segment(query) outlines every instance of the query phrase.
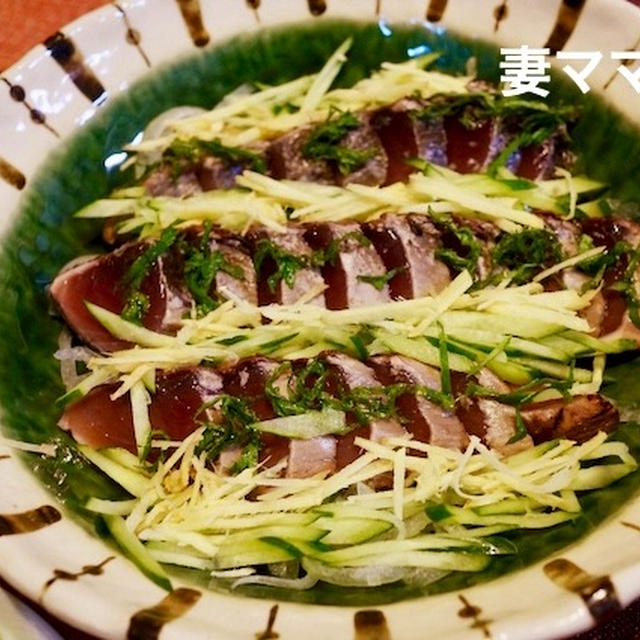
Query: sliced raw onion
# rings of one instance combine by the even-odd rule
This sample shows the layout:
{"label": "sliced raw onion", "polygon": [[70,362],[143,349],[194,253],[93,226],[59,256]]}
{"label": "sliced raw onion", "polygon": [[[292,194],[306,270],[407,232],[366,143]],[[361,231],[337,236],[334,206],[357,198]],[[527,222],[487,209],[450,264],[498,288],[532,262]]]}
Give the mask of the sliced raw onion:
{"label": "sliced raw onion", "polygon": [[221,570],[214,570],[210,571],[210,575],[215,578],[225,579],[242,578],[255,574],[255,569],[248,567],[242,567],[240,568],[229,569]]}
{"label": "sliced raw onion", "polygon": [[308,574],[301,578],[281,578],[273,576],[255,575],[244,577],[237,580],[232,584],[231,588],[235,589],[240,586],[245,585],[258,585],[297,590],[306,590],[312,588],[318,582],[318,577]]}
{"label": "sliced raw onion", "polygon": [[66,390],[68,390],[76,386],[86,376],[78,374],[76,366],[76,362],[86,362],[96,354],[85,347],[72,347],[72,335],[65,329],[60,333],[58,341],[59,349],[55,352],[54,357],[60,361],[60,370],[61,378]]}
{"label": "sliced raw onion", "polygon": [[247,96],[255,92],[255,87],[248,83],[244,83],[229,93],[225,95],[221,101],[216,104],[216,108],[227,105],[232,104],[240,98]]}
{"label": "sliced raw onion", "polygon": [[88,348],[83,346],[72,347],[59,349],[54,353],[54,357],[59,361],[70,360],[77,362],[87,363],[98,354],[95,352]]}
{"label": "sliced raw onion", "polygon": [[161,113],[152,120],[145,128],[143,138],[145,141],[161,137],[170,133],[170,129],[168,125],[173,122],[201,114],[207,112],[203,108],[187,105],[175,107]]}
{"label": "sliced raw onion", "polygon": [[402,581],[411,586],[424,586],[439,580],[451,572],[442,570],[423,567],[407,567]]}
{"label": "sliced raw onion", "polygon": [[403,567],[383,566],[347,567],[333,567],[321,562],[305,557],[302,561],[302,565],[308,575],[328,583],[341,586],[360,587],[374,587],[398,581],[403,579],[407,570]]}

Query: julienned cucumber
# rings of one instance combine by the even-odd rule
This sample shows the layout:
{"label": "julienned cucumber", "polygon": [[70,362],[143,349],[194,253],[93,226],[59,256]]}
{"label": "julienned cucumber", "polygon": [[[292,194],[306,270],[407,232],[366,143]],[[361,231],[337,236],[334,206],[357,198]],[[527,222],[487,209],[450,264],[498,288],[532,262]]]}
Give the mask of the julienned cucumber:
{"label": "julienned cucumber", "polygon": [[470,509],[466,509],[449,505],[437,505],[433,507],[427,507],[426,512],[431,520],[439,523],[450,522],[460,525],[485,526],[502,525],[506,528],[526,528],[530,529],[545,528],[576,518],[580,512],[559,511],[548,513],[533,512],[529,513],[498,513],[494,514],[480,513]]}
{"label": "julienned cucumber", "polygon": [[287,524],[287,516],[283,515],[281,524],[252,528],[222,537],[217,552],[211,557],[177,543],[149,542],[146,546],[128,529],[125,520],[117,515],[103,514],[102,518],[107,528],[126,556],[136,564],[150,579],[163,588],[171,589],[171,585],[159,562],[207,570],[221,570],[281,562],[308,557],[330,566],[420,566],[443,570],[478,571],[486,567],[492,555],[513,553],[514,549],[505,541],[494,540],[468,539],[434,535],[420,536],[405,540],[380,540],[380,536],[392,529],[389,522],[367,518],[337,517],[319,514],[312,524],[292,526]]}
{"label": "julienned cucumber", "polygon": [[123,552],[144,574],[160,587],[169,591],[173,589],[170,581],[166,573],[157,561],[151,556],[142,543],[128,528],[123,518],[115,515],[108,515],[104,514],[102,519],[108,530]]}
{"label": "julienned cucumber", "polygon": [[88,310],[112,335],[120,339],[145,347],[169,347],[174,344],[174,340],[169,336],[155,332],[125,320],[119,315],[89,302],[85,302]]}
{"label": "julienned cucumber", "polygon": [[[419,360],[433,366],[440,367],[440,354],[438,348],[423,338],[412,338],[380,332],[379,340],[386,350]],[[487,367],[504,380],[515,384],[522,385],[529,383],[533,378],[528,368],[511,361],[494,361],[487,363]],[[486,357],[486,353],[472,348],[460,345],[452,345],[458,352],[449,353],[449,365],[452,371],[459,371],[467,373],[475,369],[477,360]]]}
{"label": "julienned cucumber", "polygon": [[[461,175],[444,167],[427,164],[426,175],[438,175],[453,181],[456,185],[484,195],[516,198],[525,204],[536,209],[554,212],[560,214],[565,212],[561,199],[568,195],[568,181],[564,178],[535,182],[519,178],[504,168],[499,169],[495,178],[487,174],[471,174]],[[607,189],[607,185],[584,176],[572,176],[571,181],[573,189],[577,195],[578,204],[598,197]]]}
{"label": "julienned cucumber", "polygon": [[115,461],[112,457],[85,445],[79,445],[78,448],[83,455],[102,471],[129,492],[133,496],[140,497],[147,490],[149,482],[148,478],[139,471],[134,470],[127,466],[123,466],[119,461]]}
{"label": "julienned cucumber", "polygon": [[319,543],[310,543],[274,538],[264,538],[263,541],[289,552],[292,557],[309,557],[332,566],[343,567],[372,566],[408,566],[460,571],[479,571],[487,567],[491,556],[480,546],[465,542],[465,547],[453,540],[444,544],[432,543],[438,536],[421,536],[412,539],[391,541],[383,541],[351,546],[333,550]]}
{"label": "julienned cucumber", "polygon": [[325,528],[329,531],[320,539],[324,544],[339,545],[358,544],[374,538],[390,530],[392,527],[391,523],[379,520],[370,519],[366,520],[355,518],[349,518],[323,517],[316,521],[316,526]]}
{"label": "julienned cucumber", "polygon": [[344,434],[352,429],[346,424],[345,412],[332,409],[326,409],[321,411],[309,411],[303,414],[270,419],[253,424],[251,427],[258,430],[294,439],[307,439],[330,434]]}
{"label": "julienned cucumber", "polygon": [[237,546],[231,546],[217,554],[214,560],[215,567],[218,569],[225,569],[246,566],[284,562],[298,557],[292,550],[284,547],[272,544],[267,540],[259,539],[248,540]]}

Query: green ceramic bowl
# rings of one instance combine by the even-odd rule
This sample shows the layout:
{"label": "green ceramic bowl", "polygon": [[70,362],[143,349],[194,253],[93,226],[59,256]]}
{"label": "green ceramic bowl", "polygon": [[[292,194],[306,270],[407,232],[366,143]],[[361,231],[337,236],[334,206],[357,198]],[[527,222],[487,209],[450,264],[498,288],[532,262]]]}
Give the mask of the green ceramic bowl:
{"label": "green ceramic bowl", "polygon": [[[7,90],[0,100],[0,193],[5,203],[0,261],[0,399],[4,436],[34,442],[58,441],[56,457],[25,456],[20,462],[0,448],[0,575],[59,616],[86,630],[105,637],[134,637],[144,609],[156,611],[166,634],[181,638],[241,638],[260,631],[274,602],[282,602],[275,627],[282,637],[297,637],[303,627],[310,638],[366,636],[361,625],[376,625],[382,637],[422,638],[426,627],[458,637],[480,637],[478,629],[502,638],[550,637],[584,628],[594,621],[594,608],[547,579],[540,562],[559,551],[588,575],[610,575],[612,606],[624,605],[640,592],[640,534],[619,523],[640,524],[640,508],[634,496],[640,483],[639,471],[605,490],[584,496],[582,517],[546,532],[511,534],[520,554],[494,560],[485,573],[452,575],[426,588],[392,585],[373,590],[320,587],[304,593],[253,587],[231,595],[204,575],[184,570],[175,574],[182,587],[167,597],[122,558],[102,562],[118,554],[98,537],[92,516],[80,507],[90,495],[113,499],[124,494],[77,453],[69,437],[55,426],[60,413],[55,401],[63,391],[53,354],[63,323],[52,315],[46,286],[69,259],[98,250],[96,224],[72,219],[73,213],[127,179],[117,168],[120,150],[156,115],[178,104],[209,108],[238,85],[253,81],[276,84],[316,70],[347,36],[355,38],[348,62],[337,81],[344,87],[354,83],[385,60],[398,61],[431,51],[442,52],[435,68],[455,74],[463,72],[469,57],[475,57],[480,78],[497,82],[500,43],[564,46],[595,41],[606,57],[590,80],[594,90],[585,96],[559,71],[550,85],[549,102],[579,105],[581,116],[573,135],[579,171],[610,184],[613,196],[640,204],[640,134],[629,118],[640,98],[614,69],[618,63],[607,58],[612,47],[623,50],[640,27],[640,12],[619,2],[600,2],[591,12],[575,2],[544,2],[544,10],[521,1],[490,8],[490,3],[442,2],[378,5],[372,2],[297,3],[237,3],[217,13],[198,2],[141,1],[103,8],[55,36],[4,75]],[[640,458],[640,364],[630,359],[613,367],[606,392],[618,402],[627,420],[618,434]],[[80,577],[84,567],[99,567],[80,579],[60,578],[45,589],[56,570]],[[617,33],[615,43],[600,33]],[[529,594],[545,603],[541,611]]]}

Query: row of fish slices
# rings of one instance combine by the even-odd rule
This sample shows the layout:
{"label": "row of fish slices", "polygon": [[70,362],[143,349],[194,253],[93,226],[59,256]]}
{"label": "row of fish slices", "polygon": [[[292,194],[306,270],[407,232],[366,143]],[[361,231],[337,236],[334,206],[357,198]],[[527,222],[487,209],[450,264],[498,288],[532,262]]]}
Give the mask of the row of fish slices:
{"label": "row of fish slices", "polygon": [[[220,230],[212,230],[209,239],[210,251],[219,251],[227,262],[242,274],[241,279],[223,270],[217,272],[211,286],[211,294],[222,291],[253,304],[293,304],[312,291],[321,291],[310,302],[331,309],[344,309],[439,294],[449,283],[455,272],[438,258],[437,252],[442,246],[461,250],[450,237],[427,216],[387,214],[370,223],[332,222],[289,226],[284,234],[265,228],[254,228],[244,237]],[[128,294],[127,273],[133,263],[155,241],[145,240],[125,244],[108,254],[76,261],[56,277],[50,288],[54,300],[72,329],[90,346],[106,352],[130,346],[111,335],[87,310],[85,300],[116,313],[122,313]],[[141,320],[145,328],[164,333],[175,332],[183,315],[193,307],[194,300],[185,283],[185,256],[178,243],[154,261],[142,281],[140,289],[150,303]],[[554,233],[566,258],[579,253],[579,238],[585,233],[595,244],[611,250],[619,241],[636,248],[640,243],[640,227],[632,221],[621,219],[586,219],[578,223],[548,214],[543,216],[547,229]],[[630,319],[624,295],[613,286],[624,275],[623,260],[605,273],[605,285],[584,313],[596,336],[639,338],[640,333]],[[477,277],[484,280],[492,269],[492,252],[502,232],[492,223],[467,220],[457,220],[474,233],[483,247],[476,264]],[[257,274],[252,260],[263,241],[299,261],[290,278],[276,278],[277,264],[268,254]],[[544,282],[549,289],[581,288],[590,278],[576,268],[569,268]],[[182,231],[180,237],[188,246],[198,246],[202,240],[202,227],[192,226]],[[311,257],[332,247],[336,249],[334,257],[317,266]],[[375,287],[371,279],[380,278]]]}
{"label": "row of fish slices", "polygon": [[[377,441],[409,434],[418,441],[461,451],[468,445],[470,435],[477,436],[489,447],[507,455],[538,443],[561,436],[584,442],[599,430],[612,431],[618,423],[618,413],[611,403],[596,395],[576,396],[570,400],[553,400],[531,404],[522,408],[521,413],[529,434],[513,442],[516,432],[515,409],[494,399],[468,397],[464,395],[468,378],[454,372],[453,383],[458,400],[455,410],[449,410],[418,393],[407,391],[396,399],[396,414],[373,418],[365,424],[357,422],[352,414],[347,416],[354,429],[343,436],[324,435],[305,440],[295,440],[268,433],[261,433],[260,461],[269,466],[287,457],[286,476],[291,477],[308,477],[317,473],[333,473],[356,459],[362,453],[353,440],[359,436]],[[276,417],[276,410],[264,391],[269,381],[283,393],[308,361],[293,361],[290,369],[280,373],[281,363],[264,357],[252,357],[224,369],[201,366],[158,373],[156,390],[152,397],[149,413],[152,429],[165,432],[171,440],[183,440],[206,420],[220,421],[221,417],[216,408],[203,412],[202,406],[215,407],[215,399],[222,394],[244,399],[260,421]],[[342,353],[330,352],[319,357],[328,372],[325,384],[326,392],[338,398],[355,389],[374,389],[396,384],[415,385],[440,391],[440,375],[437,370],[411,358],[395,355],[376,356],[364,363]],[[100,385],[64,410],[59,425],[71,433],[78,442],[95,447],[118,446],[136,452],[131,404],[127,395],[110,400],[115,384]],[[508,392],[510,388],[485,369],[473,377],[476,382],[499,393]],[[242,445],[232,445],[222,453],[217,463],[220,469],[229,470],[240,454]]]}
{"label": "row of fish slices", "polygon": [[[407,161],[416,158],[466,174],[485,171],[507,145],[519,132],[519,123],[495,117],[478,118],[471,127],[461,122],[460,113],[423,120],[414,115],[429,106],[430,100],[404,98],[389,106],[378,110],[355,114],[360,123],[358,128],[348,132],[340,142],[340,146],[356,152],[366,152],[368,159],[351,171],[343,174],[332,160],[309,158],[304,149],[317,125],[299,127],[271,141],[262,141],[249,149],[264,160],[267,174],[274,178],[344,185],[353,183],[374,186],[388,185],[400,181],[405,182],[414,170]],[[187,196],[200,192],[234,187],[236,177],[249,166],[247,161],[232,163],[212,155],[206,155],[196,162],[184,162],[176,173],[176,166],[162,163],[143,179],[149,195]],[[542,143],[515,150],[506,164],[518,176],[533,180],[550,178],[557,166],[565,167],[571,164],[572,156],[567,150],[567,135],[564,127],[560,127]],[[438,96],[438,100],[445,101],[456,97]]]}
{"label": "row of fish slices", "polygon": [[[412,416],[410,422],[416,438],[444,446],[462,447],[467,433],[478,436],[495,449],[509,451],[507,444],[514,434],[514,409],[488,399],[474,401],[464,398],[459,404],[455,416],[423,398],[401,398],[400,403]],[[159,375],[158,390],[150,407],[153,427],[167,432],[173,437],[182,438],[195,427],[194,415],[198,408],[212,397],[210,393],[216,374],[213,370],[201,367],[191,370],[179,370],[165,376]],[[356,435],[375,438],[401,433],[393,421],[378,421],[339,439],[329,435],[309,442],[291,441],[274,436],[264,436],[263,456],[273,460],[284,455],[290,455],[289,473],[296,477],[303,477],[306,469],[316,469],[304,460],[316,460],[329,470],[343,466],[359,452],[352,442]],[[563,435],[579,437],[581,433],[590,433],[590,424],[609,430],[617,423],[617,413],[611,405],[598,396],[579,396],[567,404],[560,401],[536,404],[523,410],[527,426],[540,440]],[[106,386],[94,391],[66,411],[61,423],[80,439],[96,446],[106,446],[105,442],[95,442],[78,424],[88,425],[92,434],[108,434],[108,443],[132,448],[132,427],[125,430],[124,441],[107,425],[97,424],[102,416],[124,415],[119,424],[129,424],[130,406],[126,397],[118,401],[118,411],[108,398],[114,387]],[[344,355],[334,354],[342,361],[345,378],[350,386],[368,386],[374,381],[391,384],[395,379],[405,383],[433,384],[434,375],[424,378],[425,365],[396,356],[382,356],[365,365]],[[425,264],[425,256],[434,256],[436,228],[424,216],[388,216],[374,224],[368,235],[382,234],[400,244],[407,239],[399,230],[409,233],[408,237],[429,243],[414,245],[417,274]],[[230,391],[235,395],[261,396],[267,378],[277,365],[272,361],[258,358],[248,360],[235,369],[224,374],[226,380],[235,379]],[[279,237],[287,240],[286,249],[293,252],[302,242],[307,254],[311,249],[304,239],[306,231],[313,233],[315,246],[323,239],[316,226],[305,231],[303,227],[293,227],[294,232]],[[338,254],[342,272],[354,271],[354,253],[375,251],[380,242],[368,247],[353,241]],[[247,252],[241,251],[244,242],[233,236],[222,234],[214,240],[231,256],[233,251],[240,251],[245,268],[252,274],[252,264]],[[154,267],[160,277],[157,289],[166,293],[171,273],[179,273],[179,267],[169,258]],[[568,252],[580,228],[576,223],[556,220],[558,234]],[[329,223],[323,226],[325,244],[335,238],[334,233],[345,234],[346,225]],[[510,390],[484,371],[482,384],[503,392]],[[261,419],[274,417],[262,399],[257,406]],[[363,286],[389,300],[390,290],[378,291],[369,284],[359,282],[357,286]],[[129,245],[100,260],[110,260],[112,269],[116,254],[135,250]],[[614,227],[622,234],[631,233],[634,228],[625,222]],[[434,269],[423,270],[429,284],[433,282]],[[531,439],[527,438],[515,444],[517,448],[531,444]],[[259,230],[253,240],[263,238],[268,230]],[[199,231],[190,228],[196,242],[201,238]],[[245,287],[250,278],[245,277],[235,285]],[[185,417],[189,418],[186,432],[180,431]],[[234,453],[229,451],[224,457],[229,465]],[[412,283],[421,281],[409,270]],[[341,286],[336,279],[332,285],[334,292]],[[296,276],[304,281],[305,275],[302,269]],[[288,291],[286,283],[280,282],[281,291]],[[370,260],[364,259],[367,269],[371,268]],[[255,299],[261,294],[255,284]],[[372,364],[374,373],[365,373]],[[78,286],[71,286],[75,293],[79,293]],[[420,424],[428,426],[420,433]],[[448,283],[448,273],[441,286]],[[389,376],[389,366],[396,372]],[[317,271],[308,270],[317,278]],[[414,233],[417,225],[421,233]],[[202,386],[202,375],[207,382]]]}

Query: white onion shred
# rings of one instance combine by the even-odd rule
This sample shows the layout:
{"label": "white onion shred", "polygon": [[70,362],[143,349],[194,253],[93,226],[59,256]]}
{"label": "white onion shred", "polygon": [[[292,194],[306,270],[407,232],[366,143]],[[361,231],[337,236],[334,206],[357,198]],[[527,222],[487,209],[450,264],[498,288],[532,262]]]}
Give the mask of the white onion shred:
{"label": "white onion shred", "polygon": [[426,585],[437,581],[450,573],[450,572],[442,570],[422,567],[406,567],[403,580],[408,585],[413,586],[413,585],[422,587]]}
{"label": "white onion shred", "polygon": [[241,578],[237,580],[232,584],[231,588],[235,589],[240,586],[247,585],[258,585],[297,590],[306,590],[312,588],[318,582],[318,577],[308,574],[301,578],[297,578],[291,579],[272,576],[257,575],[253,575]]}
{"label": "white onion shred", "polygon": [[57,447],[55,444],[46,443],[42,444],[31,443],[9,439],[0,436],[0,444],[13,449],[29,453],[34,453],[46,456],[47,457],[52,457],[56,455]]}
{"label": "white onion shred", "polygon": [[59,349],[54,353],[54,357],[60,361],[71,360],[78,362],[88,363],[93,357],[99,355],[87,347],[79,346],[77,347],[72,347]]}
{"label": "white onion shred", "polygon": [[216,108],[229,105],[234,103],[239,99],[255,93],[256,91],[255,87],[248,83],[244,83],[226,95],[216,104]]}
{"label": "white onion shred", "polygon": [[60,334],[58,340],[58,349],[54,354],[54,358],[60,361],[60,372],[62,381],[67,391],[77,386],[88,374],[78,374],[76,366],[78,362],[87,363],[98,354],[94,351],[84,346],[72,347],[72,337],[69,331],[63,329]]}
{"label": "white onion shred", "polygon": [[248,567],[242,567],[237,569],[217,570],[212,570],[210,573],[211,576],[215,578],[229,579],[236,578],[244,578],[252,575],[255,573],[255,569]]}
{"label": "white onion shred", "polygon": [[147,126],[144,131],[143,140],[149,140],[159,138],[171,132],[171,123],[207,112],[203,108],[187,105],[182,105],[170,109],[161,113],[152,120]]}
{"label": "white onion shred", "polygon": [[385,566],[341,567],[334,567],[306,557],[302,559],[302,566],[308,573],[307,577],[312,576],[317,580],[321,580],[328,583],[341,586],[362,587],[374,587],[395,582],[403,579],[406,572],[406,567]]}

